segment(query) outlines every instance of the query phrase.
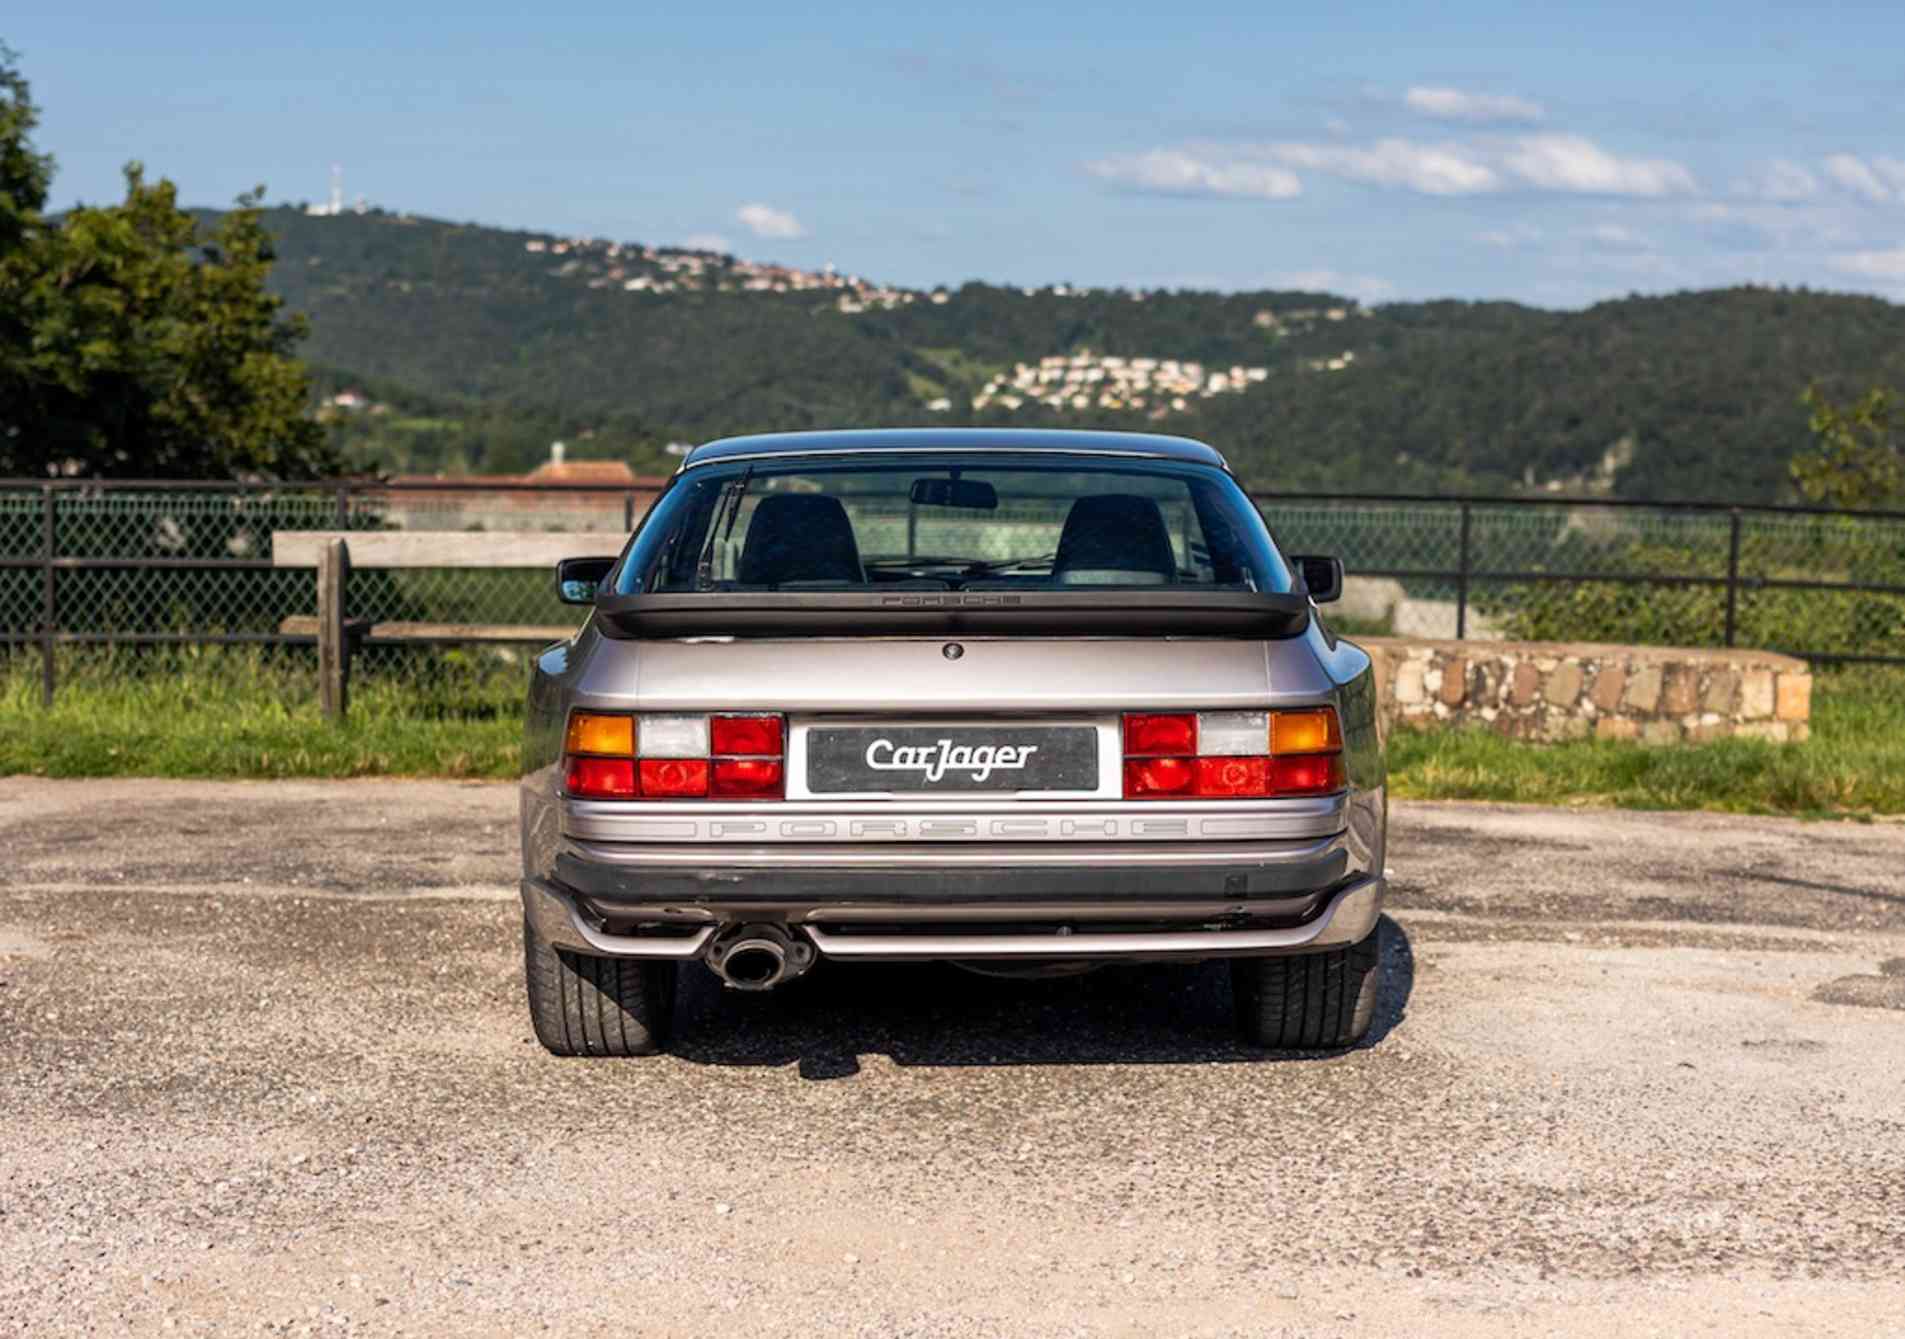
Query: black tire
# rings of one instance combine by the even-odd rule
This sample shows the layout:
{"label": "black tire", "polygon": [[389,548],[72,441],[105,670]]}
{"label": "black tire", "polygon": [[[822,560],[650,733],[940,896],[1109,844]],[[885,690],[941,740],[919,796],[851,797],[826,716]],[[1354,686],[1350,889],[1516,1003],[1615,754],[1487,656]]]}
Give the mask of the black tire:
{"label": "black tire", "polygon": [[1294,956],[1231,959],[1230,967],[1237,1024],[1244,1039],[1252,1044],[1277,1049],[1320,1049],[1348,1046],[1362,1039],[1370,1029],[1382,975],[1377,931],[1372,931],[1365,939],[1345,949]]}
{"label": "black tire", "polygon": [[605,958],[578,954],[549,945],[524,921],[525,974],[530,1015],[539,1042],[555,1056],[635,1056],[655,1054],[665,1047],[672,1026],[678,969],[674,962]]}

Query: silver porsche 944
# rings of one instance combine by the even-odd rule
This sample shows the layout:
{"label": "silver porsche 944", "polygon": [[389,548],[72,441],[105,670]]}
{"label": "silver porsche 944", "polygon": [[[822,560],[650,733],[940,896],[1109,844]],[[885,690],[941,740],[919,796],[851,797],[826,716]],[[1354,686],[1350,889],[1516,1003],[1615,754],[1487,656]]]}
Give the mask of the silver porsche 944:
{"label": "silver porsche 944", "polygon": [[569,559],[557,574],[565,600],[591,608],[583,628],[539,657],[530,688],[521,811],[526,988],[536,1035],[558,1055],[635,1055],[666,1046],[680,967],[697,963],[736,990],[769,990],[828,961],[946,961],[994,973],[1057,973],[1121,960],[1226,959],[1243,1036],[1280,1049],[1347,1046],[1367,1032],[1377,993],[1386,824],[1385,770],[1370,657],[1331,632],[1316,608],[1340,595],[1343,568],[1334,558],[1285,556],[1218,451],[1186,438],[1094,432],[911,430],[760,435],[695,448],[616,559]]}

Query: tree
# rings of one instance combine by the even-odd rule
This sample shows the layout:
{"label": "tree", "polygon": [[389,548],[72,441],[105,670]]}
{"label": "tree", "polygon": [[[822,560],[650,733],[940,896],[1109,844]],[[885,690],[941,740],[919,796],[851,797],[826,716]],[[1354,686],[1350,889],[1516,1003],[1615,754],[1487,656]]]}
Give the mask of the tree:
{"label": "tree", "polygon": [[263,189],[241,197],[208,238],[179,206],[170,181],[148,184],[138,163],[127,166],[125,199],[114,206],[76,208],[55,220],[43,214],[53,161],[34,151],[28,137],[38,116],[11,52],[0,47],[0,475],[187,477],[258,475],[302,478],[336,471],[337,457],[310,411],[309,375],[293,353],[307,330],[265,287],[274,255],[258,211]]}
{"label": "tree", "polygon": [[1815,450],[1795,458],[1790,467],[1795,483],[1810,500],[1848,508],[1880,505],[1897,499],[1905,482],[1905,460],[1900,459],[1902,443],[1892,436],[1893,392],[1875,386],[1845,409],[1827,399],[1815,385],[1807,387],[1801,402],[1812,412],[1809,424],[1815,440]]}
{"label": "tree", "polygon": [[24,282],[25,250],[45,226],[42,216],[53,167],[51,157],[33,152],[29,137],[38,119],[25,82],[16,71],[12,50],[0,42],[0,456],[5,454],[10,415],[7,407],[24,402],[25,390],[24,353],[31,336],[15,296]]}

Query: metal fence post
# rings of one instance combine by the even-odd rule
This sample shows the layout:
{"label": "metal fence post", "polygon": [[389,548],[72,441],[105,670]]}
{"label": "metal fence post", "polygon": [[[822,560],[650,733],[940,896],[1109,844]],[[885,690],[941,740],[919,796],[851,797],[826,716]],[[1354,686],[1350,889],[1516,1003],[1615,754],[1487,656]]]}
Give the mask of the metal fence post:
{"label": "metal fence post", "polygon": [[1742,517],[1739,508],[1731,510],[1725,616],[1724,643],[1727,648],[1734,648],[1736,639],[1738,579],[1742,524]]}
{"label": "metal fence post", "polygon": [[349,530],[349,485],[339,485],[336,490],[335,507],[337,527],[341,530]]}
{"label": "metal fence post", "polygon": [[1469,590],[1469,578],[1471,563],[1471,545],[1472,511],[1469,503],[1463,502],[1460,509],[1460,534],[1457,586],[1456,639],[1463,640],[1466,636],[1466,620]]}
{"label": "metal fence post", "polygon": [[347,715],[350,648],[347,635],[345,610],[349,570],[349,548],[342,538],[324,542],[319,551],[317,571],[317,628],[321,710],[326,719],[341,721]]}
{"label": "metal fence post", "polygon": [[54,563],[56,552],[56,490],[49,484],[43,487],[42,585],[41,651],[42,661],[42,708],[51,708],[55,695],[54,635],[56,619],[56,574]]}
{"label": "metal fence post", "polygon": [[624,521],[623,528],[625,532],[632,531],[634,519],[634,496],[632,492],[625,494],[624,502]]}

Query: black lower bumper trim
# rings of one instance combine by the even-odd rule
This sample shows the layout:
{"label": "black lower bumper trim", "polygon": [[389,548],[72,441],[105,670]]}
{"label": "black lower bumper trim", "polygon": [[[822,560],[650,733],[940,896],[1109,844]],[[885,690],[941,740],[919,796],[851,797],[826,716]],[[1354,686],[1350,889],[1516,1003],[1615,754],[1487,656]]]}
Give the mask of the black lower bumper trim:
{"label": "black lower bumper trim", "polygon": [[1038,902],[1095,904],[1126,900],[1202,902],[1300,897],[1338,886],[1353,874],[1346,854],[1337,848],[1308,861],[1177,865],[973,866],[914,868],[724,866],[711,861],[707,866],[630,867],[585,861],[566,851],[556,856],[555,878],[606,911],[618,903],[668,903],[709,907],[840,902],[910,905]]}

